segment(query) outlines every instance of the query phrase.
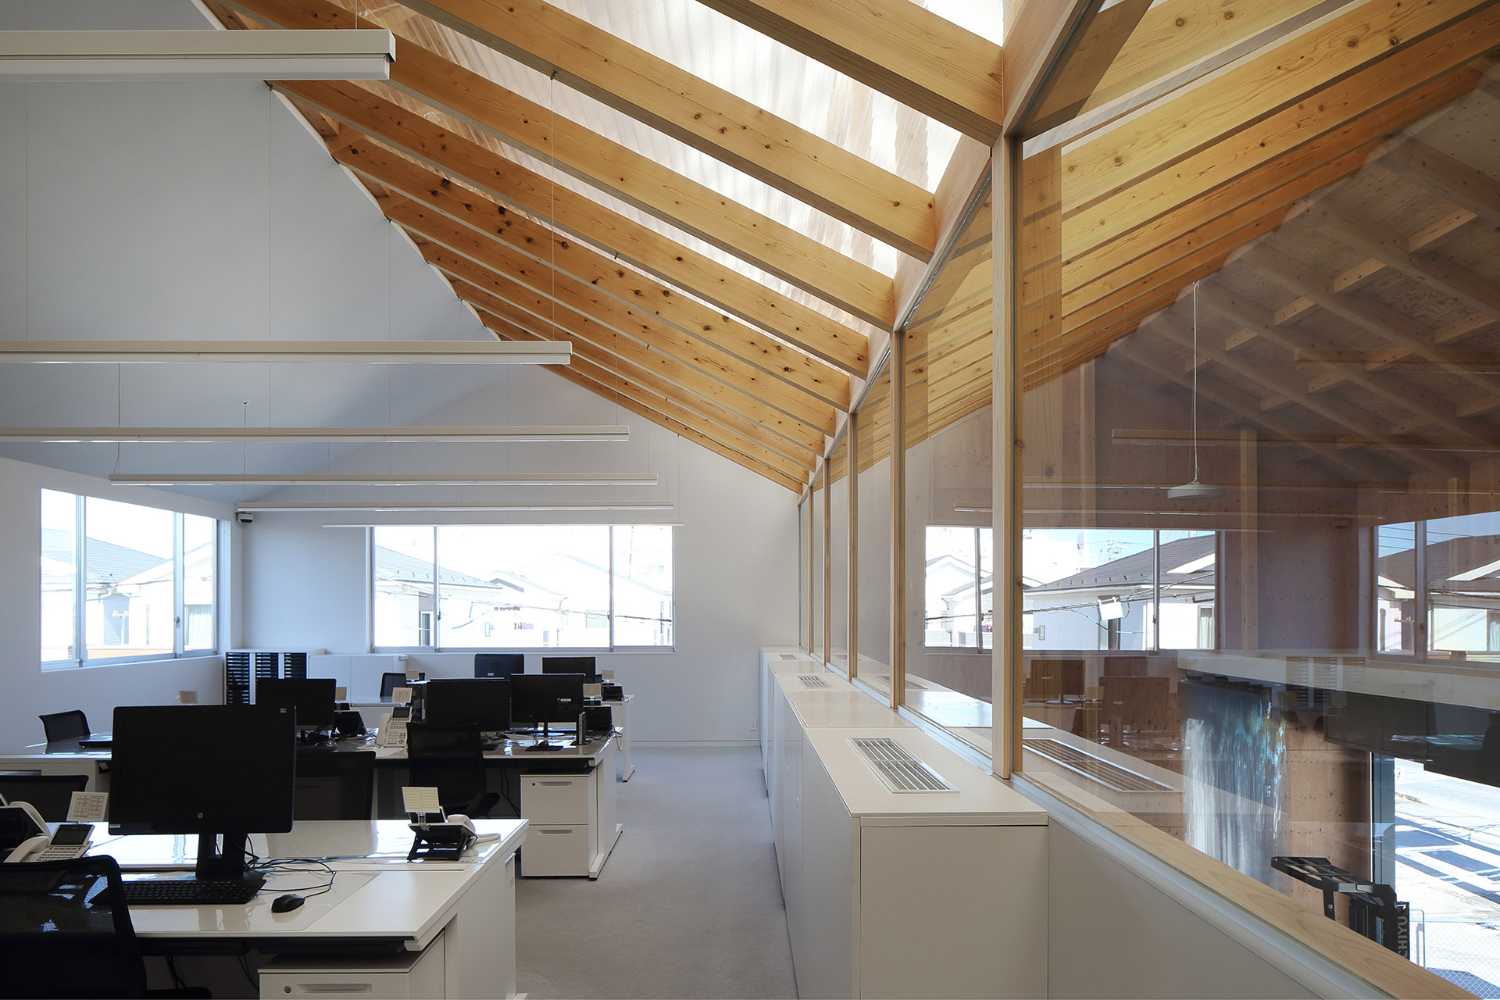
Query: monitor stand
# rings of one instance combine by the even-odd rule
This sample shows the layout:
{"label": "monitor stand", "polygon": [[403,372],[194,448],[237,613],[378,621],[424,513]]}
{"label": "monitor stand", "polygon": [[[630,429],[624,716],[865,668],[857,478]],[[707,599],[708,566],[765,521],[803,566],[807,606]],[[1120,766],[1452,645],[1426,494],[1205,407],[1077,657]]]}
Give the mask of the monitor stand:
{"label": "monitor stand", "polygon": [[[198,854],[194,876],[197,881],[234,881],[252,884],[257,888],[265,884],[265,878],[250,872],[246,864],[247,833],[240,831],[216,833],[201,831],[198,835]],[[221,836],[223,841],[222,850],[218,843]]]}
{"label": "monitor stand", "polygon": [[564,746],[550,743],[550,723],[544,720],[541,742],[527,748],[527,752],[541,752],[560,751],[568,748]]}

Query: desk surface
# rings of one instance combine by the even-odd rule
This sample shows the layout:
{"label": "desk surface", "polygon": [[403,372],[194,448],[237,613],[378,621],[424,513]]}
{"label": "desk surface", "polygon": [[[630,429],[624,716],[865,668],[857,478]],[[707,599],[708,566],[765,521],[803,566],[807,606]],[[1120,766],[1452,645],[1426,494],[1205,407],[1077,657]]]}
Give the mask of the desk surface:
{"label": "desk surface", "polygon": [[[475,820],[475,828],[485,838],[457,861],[405,861],[413,836],[403,820],[364,821],[302,821],[289,834],[251,835],[251,848],[263,858],[321,858],[337,872],[330,892],[307,896],[304,906],[284,914],[270,912],[275,897],[302,887],[312,892],[328,880],[322,870],[272,875],[254,902],[237,906],[131,906],[131,919],[139,937],[181,939],[244,939],[309,938],[401,941],[414,949],[424,947],[442,928],[483,867],[508,860],[524,841],[529,824],[524,820]],[[96,824],[95,841],[89,853],[113,855],[130,877],[181,877],[178,873],[192,868],[196,855],[197,836],[109,836],[106,824]],[[142,869],[153,869],[158,874],[141,874]]]}
{"label": "desk surface", "polygon": [[[524,763],[541,763],[549,761],[575,762],[581,759],[596,763],[616,737],[610,734],[585,741],[583,745],[545,752],[528,751],[539,741],[533,738],[514,738],[503,741],[498,749],[484,751],[485,760]],[[8,761],[34,760],[39,758],[87,760],[106,763],[112,759],[111,749],[81,750],[73,740],[59,743],[42,743],[30,745],[21,754],[0,754],[0,768]],[[406,760],[406,749],[376,746],[372,736],[358,740],[339,740],[329,749],[308,749],[310,753],[376,751],[377,762],[398,762]],[[554,740],[563,740],[565,734],[554,734]]]}

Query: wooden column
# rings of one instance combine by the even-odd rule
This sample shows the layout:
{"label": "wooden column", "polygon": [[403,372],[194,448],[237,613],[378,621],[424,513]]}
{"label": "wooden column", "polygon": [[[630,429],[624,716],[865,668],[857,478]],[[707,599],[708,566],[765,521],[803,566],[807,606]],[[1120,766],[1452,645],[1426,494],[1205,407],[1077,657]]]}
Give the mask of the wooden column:
{"label": "wooden column", "polygon": [[846,424],[846,438],[849,517],[848,521],[847,596],[847,675],[851,680],[857,675],[858,637],[858,522],[859,518],[858,487],[858,436],[859,430],[857,413],[851,409]]}
{"label": "wooden column", "polygon": [[906,666],[905,660],[907,623],[906,608],[905,467],[905,340],[903,331],[896,331],[891,338],[890,366],[891,452],[891,565],[891,598],[890,659],[891,673],[890,708],[898,708],[904,701]]}
{"label": "wooden column", "polygon": [[1021,551],[1020,464],[1019,460],[1020,414],[1019,363],[1013,301],[1012,191],[1013,172],[1012,155],[1020,145],[1004,138],[994,146],[992,165],[993,285],[993,346],[992,535],[995,548],[992,581],[993,628],[992,681],[992,770],[997,776],[1009,779],[1019,760],[1021,721]]}

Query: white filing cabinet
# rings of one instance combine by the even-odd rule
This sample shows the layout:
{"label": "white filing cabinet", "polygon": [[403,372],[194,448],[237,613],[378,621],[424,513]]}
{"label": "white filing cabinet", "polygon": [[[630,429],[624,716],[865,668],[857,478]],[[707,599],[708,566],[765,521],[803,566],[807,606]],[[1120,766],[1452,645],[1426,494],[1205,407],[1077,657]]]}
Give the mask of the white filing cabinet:
{"label": "white filing cabinet", "polygon": [[532,824],[521,852],[522,874],[527,877],[548,876],[589,876],[596,849],[597,806],[596,778],[599,768],[585,774],[521,774],[521,814]]}
{"label": "white filing cabinet", "polygon": [[599,757],[596,766],[586,774],[521,774],[521,813],[531,824],[526,843],[521,851],[522,875],[526,877],[568,876],[598,878],[623,829],[617,818],[616,794],[617,741],[611,740]]}
{"label": "white filing cabinet", "polygon": [[261,1000],[325,1000],[330,996],[355,996],[372,1000],[419,1000],[446,995],[444,968],[444,941],[440,934],[422,951],[362,961],[336,962],[303,962],[278,959],[263,967],[259,975]]}

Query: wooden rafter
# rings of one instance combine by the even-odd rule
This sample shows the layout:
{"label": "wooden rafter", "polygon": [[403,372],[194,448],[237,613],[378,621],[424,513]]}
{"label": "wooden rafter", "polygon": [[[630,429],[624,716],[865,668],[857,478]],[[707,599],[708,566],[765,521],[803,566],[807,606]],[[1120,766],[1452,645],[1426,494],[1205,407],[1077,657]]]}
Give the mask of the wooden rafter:
{"label": "wooden rafter", "polygon": [[1002,52],[1000,46],[906,0],[709,0],[699,2],[973,138],[993,145],[1003,125]]}
{"label": "wooden rafter", "polygon": [[493,151],[409,111],[370,90],[351,83],[279,83],[277,88],[355,128],[374,136],[440,172],[491,195],[502,202],[540,218],[546,218],[563,231],[615,252],[632,264],[780,337],[852,374],[864,375],[867,365],[867,339],[856,330],[777,293],[746,275],[690,250],[654,230],[626,218],[585,197],[557,188],[552,182]]}
{"label": "wooden rafter", "polygon": [[[578,364],[567,369],[556,369],[557,373],[594,393],[721,455],[794,492],[799,491],[806,476],[775,452],[763,448],[753,441],[682,406],[671,397],[643,391],[638,386],[615,377],[606,369],[580,357]],[[490,321],[490,329],[504,339],[520,340],[537,339],[530,332],[498,321]]]}
{"label": "wooden rafter", "polygon": [[375,143],[342,142],[329,146],[334,158],[356,172],[367,183],[404,194],[416,205],[403,204],[402,224],[490,268],[521,279],[530,275],[551,285],[551,269],[577,280],[565,287],[582,289],[590,313],[618,316],[621,305],[637,317],[631,323],[659,325],[686,332],[710,346],[733,355],[839,409],[848,409],[850,394],[850,378],[833,367],[706,306],[641,273],[620,264],[554,232]]}
{"label": "wooden rafter", "polygon": [[[815,240],[529,100],[405,38],[400,41],[400,58],[392,65],[390,83],[418,99],[527,152],[727,252],[845,310],[883,326],[891,322],[893,288],[891,279]],[[327,0],[228,0],[238,8],[283,28],[349,27],[351,12]]]}
{"label": "wooden rafter", "polygon": [[[1202,126],[1197,123],[1200,91],[1195,89],[1163,105],[1162,118],[1130,119],[1122,128],[1097,135],[1064,157],[1064,183],[1072,193],[1062,202],[1073,207],[1064,225],[1064,257],[1076,256],[1242,175],[1396,97],[1443,76],[1500,43],[1500,6],[1488,5],[1451,26],[1428,35],[1344,77],[1310,90],[1302,90],[1304,75],[1288,79],[1287,85],[1268,89],[1268,95],[1291,103],[1245,127],[1244,105],[1235,94],[1221,100],[1234,110],[1234,129],[1221,135],[1222,115],[1205,115]],[[1230,73],[1219,79],[1234,79],[1247,87],[1273,71],[1255,59],[1252,74]],[[1454,0],[1461,8],[1446,3],[1416,6],[1440,7],[1450,15],[1481,0]],[[1163,128],[1175,128],[1176,134],[1159,149],[1153,143]],[[1163,149],[1193,150],[1175,161],[1163,160]],[[1360,30],[1362,56],[1372,56],[1369,35]],[[1113,173],[1116,156],[1130,166]],[[1390,47],[1383,41],[1375,47],[1385,53]]]}
{"label": "wooden rafter", "polygon": [[930,259],[936,237],[930,193],[821,138],[807,132],[543,0],[408,0],[408,5],[427,16],[785,192],[914,257]]}

